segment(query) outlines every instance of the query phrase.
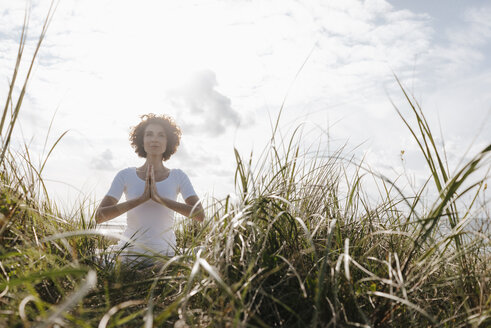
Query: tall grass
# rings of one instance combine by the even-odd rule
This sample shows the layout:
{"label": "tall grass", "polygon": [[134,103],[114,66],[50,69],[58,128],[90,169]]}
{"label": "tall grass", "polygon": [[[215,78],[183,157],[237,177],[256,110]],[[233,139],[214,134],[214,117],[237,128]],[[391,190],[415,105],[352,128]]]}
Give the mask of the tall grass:
{"label": "tall grass", "polygon": [[[80,204],[71,217],[65,217],[50,200],[42,180],[43,160],[39,167],[33,164],[28,148],[14,152],[8,144],[25,92],[28,75],[16,106],[11,106],[14,84],[22,55],[20,50],[3,115],[8,128],[2,135],[0,207],[0,326],[153,327],[276,327],[396,327],[417,326],[440,327],[485,327],[491,324],[491,287],[489,209],[486,193],[491,146],[486,147],[467,162],[450,171],[420,107],[397,79],[416,123],[411,125],[403,110],[395,109],[419,146],[428,166],[428,182],[412,195],[402,194],[397,183],[373,173],[340,149],[333,153],[322,153],[320,144],[308,149],[302,146],[302,127],[297,128],[288,138],[282,138],[277,128],[273,128],[271,141],[259,156],[245,156],[236,151],[235,192],[224,199],[208,199],[208,219],[201,223],[183,221],[177,230],[178,253],[172,258],[154,256],[157,266],[145,269],[122,265],[109,250],[109,243],[103,232],[95,229],[92,203]],[[376,181],[381,192],[380,200],[374,204],[364,186],[367,179]],[[426,205],[422,196],[434,186],[437,191],[432,203]],[[472,194],[468,206],[459,199]],[[21,39],[21,50],[25,41],[24,29]],[[46,32],[44,27],[40,41]]]}

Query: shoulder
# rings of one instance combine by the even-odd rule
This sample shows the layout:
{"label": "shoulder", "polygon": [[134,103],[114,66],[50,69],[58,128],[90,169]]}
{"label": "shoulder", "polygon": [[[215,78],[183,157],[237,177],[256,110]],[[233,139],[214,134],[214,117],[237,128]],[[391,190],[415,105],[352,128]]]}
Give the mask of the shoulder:
{"label": "shoulder", "polygon": [[179,187],[179,190],[183,198],[186,199],[190,197],[191,196],[195,196],[197,195],[194,189],[190,180],[184,171],[180,169],[176,169],[175,172],[177,173],[173,176],[175,176],[175,180]]}
{"label": "shoulder", "polygon": [[172,169],[173,174],[174,178],[180,182],[181,183],[185,183],[183,182],[189,181],[189,178],[187,174],[181,169]]}
{"label": "shoulder", "polygon": [[131,177],[134,173],[136,169],[135,167],[127,167],[117,172],[116,177],[124,178]]}
{"label": "shoulder", "polygon": [[178,177],[187,177],[186,173],[181,169],[172,169],[173,174]]}

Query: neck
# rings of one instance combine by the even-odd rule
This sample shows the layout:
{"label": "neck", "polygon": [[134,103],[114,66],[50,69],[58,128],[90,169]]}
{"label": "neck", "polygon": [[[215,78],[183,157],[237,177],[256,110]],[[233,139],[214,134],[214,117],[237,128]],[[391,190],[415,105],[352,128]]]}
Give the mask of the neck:
{"label": "neck", "polygon": [[166,169],[165,168],[165,165],[164,167],[163,162],[160,156],[156,157],[152,156],[148,156],[145,163],[143,167],[146,168],[150,165],[152,165],[154,169],[154,171],[158,171]]}

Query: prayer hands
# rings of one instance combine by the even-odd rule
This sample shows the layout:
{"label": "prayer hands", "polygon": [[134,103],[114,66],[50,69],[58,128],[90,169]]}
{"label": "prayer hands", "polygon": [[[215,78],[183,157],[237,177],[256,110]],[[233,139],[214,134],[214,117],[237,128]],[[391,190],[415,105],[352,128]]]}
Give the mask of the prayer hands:
{"label": "prayer hands", "polygon": [[140,197],[143,203],[144,202],[150,199],[151,199],[151,191],[152,193],[151,187],[152,183],[151,180],[151,176],[150,172],[152,171],[153,173],[153,169],[150,164],[147,168],[146,176],[145,181],[145,188],[143,193]]}
{"label": "prayer hands", "polygon": [[150,191],[151,199],[158,203],[162,203],[162,200],[158,193],[156,186],[155,179],[155,174],[153,168],[154,167],[150,165],[151,168],[150,173]]}
{"label": "prayer hands", "polygon": [[155,177],[155,173],[152,165],[148,165],[146,173],[145,184],[145,188],[143,193],[140,197],[141,202],[145,202],[150,199],[151,199],[158,203],[163,204],[164,204],[164,199],[159,196],[156,186]]}

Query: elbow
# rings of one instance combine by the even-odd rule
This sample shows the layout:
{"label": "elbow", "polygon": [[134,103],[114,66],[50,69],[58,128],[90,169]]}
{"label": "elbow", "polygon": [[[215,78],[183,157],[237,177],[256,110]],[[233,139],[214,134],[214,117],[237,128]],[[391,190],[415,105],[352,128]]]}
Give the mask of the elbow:
{"label": "elbow", "polygon": [[205,216],[203,211],[199,211],[201,212],[198,212],[194,215],[191,217],[195,220],[201,222],[205,219]]}
{"label": "elbow", "polygon": [[194,216],[193,214],[193,219],[195,219],[195,220],[200,222],[204,221],[205,217],[205,214],[203,209],[201,208]]}
{"label": "elbow", "polygon": [[201,222],[205,219],[205,212],[203,208],[199,202],[196,202],[193,206],[188,217],[194,220]]}
{"label": "elbow", "polygon": [[104,222],[105,221],[103,216],[102,213],[101,214],[99,210],[98,209],[95,213],[94,217],[95,219],[96,224],[99,224]]}

